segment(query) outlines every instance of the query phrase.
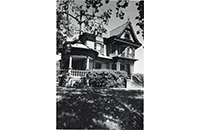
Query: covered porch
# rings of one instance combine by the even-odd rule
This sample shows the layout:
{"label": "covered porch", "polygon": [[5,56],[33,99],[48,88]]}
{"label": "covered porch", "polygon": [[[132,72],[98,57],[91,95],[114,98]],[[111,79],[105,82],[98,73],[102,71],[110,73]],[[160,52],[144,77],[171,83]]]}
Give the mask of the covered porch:
{"label": "covered porch", "polygon": [[68,71],[70,76],[75,77],[85,77],[88,70],[93,69],[94,65],[94,61],[98,55],[98,52],[90,48],[82,43],[78,42],[79,43],[72,44],[71,47],[71,51],[69,52],[67,52],[62,55],[64,60],[63,61],[63,69],[67,70]]}
{"label": "covered porch", "polygon": [[66,66],[68,69],[68,71],[70,76],[81,77],[85,77],[87,72],[91,69],[93,69],[94,63],[94,61],[92,57],[88,56],[87,56],[71,55],[69,57],[68,55],[67,62],[64,64],[68,65]]}

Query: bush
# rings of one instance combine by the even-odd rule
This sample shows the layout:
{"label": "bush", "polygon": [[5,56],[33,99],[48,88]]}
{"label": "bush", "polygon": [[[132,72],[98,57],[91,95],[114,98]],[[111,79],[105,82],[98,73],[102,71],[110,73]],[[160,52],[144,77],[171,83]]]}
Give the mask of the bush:
{"label": "bush", "polygon": [[86,81],[86,77],[81,77],[81,79],[80,80],[75,82],[73,85],[73,87],[78,88],[85,88],[87,85]]}
{"label": "bush", "polygon": [[127,72],[123,71],[110,70],[106,69],[101,69],[95,70],[96,69],[89,71],[86,76],[87,80],[89,81],[89,85],[92,87],[103,87],[107,88],[114,87],[126,87],[126,78],[128,77]]}

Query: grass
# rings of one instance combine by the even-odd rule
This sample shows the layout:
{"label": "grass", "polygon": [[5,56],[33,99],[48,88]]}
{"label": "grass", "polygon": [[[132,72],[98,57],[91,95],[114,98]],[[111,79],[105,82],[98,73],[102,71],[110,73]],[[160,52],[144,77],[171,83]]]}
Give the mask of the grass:
{"label": "grass", "polygon": [[105,129],[128,130],[143,130],[143,90],[133,90],[101,89],[94,89],[90,88],[84,89],[66,89],[57,87],[57,129]]}

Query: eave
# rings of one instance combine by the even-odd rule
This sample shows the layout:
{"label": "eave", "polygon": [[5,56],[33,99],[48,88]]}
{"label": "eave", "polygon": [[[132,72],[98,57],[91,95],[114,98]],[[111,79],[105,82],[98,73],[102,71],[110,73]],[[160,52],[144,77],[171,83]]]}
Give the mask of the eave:
{"label": "eave", "polygon": [[140,47],[142,44],[141,43],[137,44],[133,42],[124,40],[125,39],[118,38],[114,38],[114,40],[122,43],[134,46],[136,49]]}
{"label": "eave", "polygon": [[78,48],[76,48],[72,47],[70,52],[68,52],[64,53],[64,56],[73,55],[78,55],[89,56],[93,58],[99,57],[98,56],[98,52],[92,49]]}
{"label": "eave", "polygon": [[129,40],[124,39],[116,37],[117,36],[112,36],[114,37],[111,37],[107,39],[107,43],[105,44],[112,44],[110,45],[117,43],[121,43],[126,44],[132,46],[136,47],[134,48],[136,49],[140,47],[141,46],[143,45],[139,42],[133,42]]}
{"label": "eave", "polygon": [[125,59],[129,60],[138,61],[138,59],[136,59],[125,57],[117,56],[111,57],[114,59]]}
{"label": "eave", "polygon": [[114,61],[118,61],[126,63],[130,63],[130,62],[134,63],[134,62],[139,60],[137,59],[136,59],[125,57],[115,56],[113,57],[112,57]]}

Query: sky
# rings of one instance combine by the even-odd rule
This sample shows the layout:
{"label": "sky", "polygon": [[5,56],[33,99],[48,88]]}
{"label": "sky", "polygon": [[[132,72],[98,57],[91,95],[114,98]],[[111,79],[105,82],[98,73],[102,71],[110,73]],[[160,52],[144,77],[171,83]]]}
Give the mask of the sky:
{"label": "sky", "polygon": [[[139,15],[139,14],[136,8],[138,7],[134,4],[138,1],[134,1],[130,0],[129,5],[129,6],[124,9],[125,16],[123,20],[116,18],[116,14],[115,9],[117,0],[113,0],[108,3],[109,4],[103,4],[105,5],[101,8],[106,10],[106,9],[110,8],[114,11],[112,11],[112,15],[107,26],[105,26],[108,31],[109,31],[127,22],[128,18],[129,18],[131,22],[135,32],[136,34],[136,32],[139,28],[140,27],[136,26],[137,20],[136,22],[135,17]],[[142,46],[136,50],[135,55],[135,59],[137,59],[139,60],[135,62],[134,69],[134,73],[144,73],[144,55],[143,57],[144,52],[144,48]],[[136,35],[136,36],[142,45],[143,43],[143,39],[140,33],[139,35],[138,35]],[[76,0],[74,1],[78,4],[84,4],[84,0]]]}

